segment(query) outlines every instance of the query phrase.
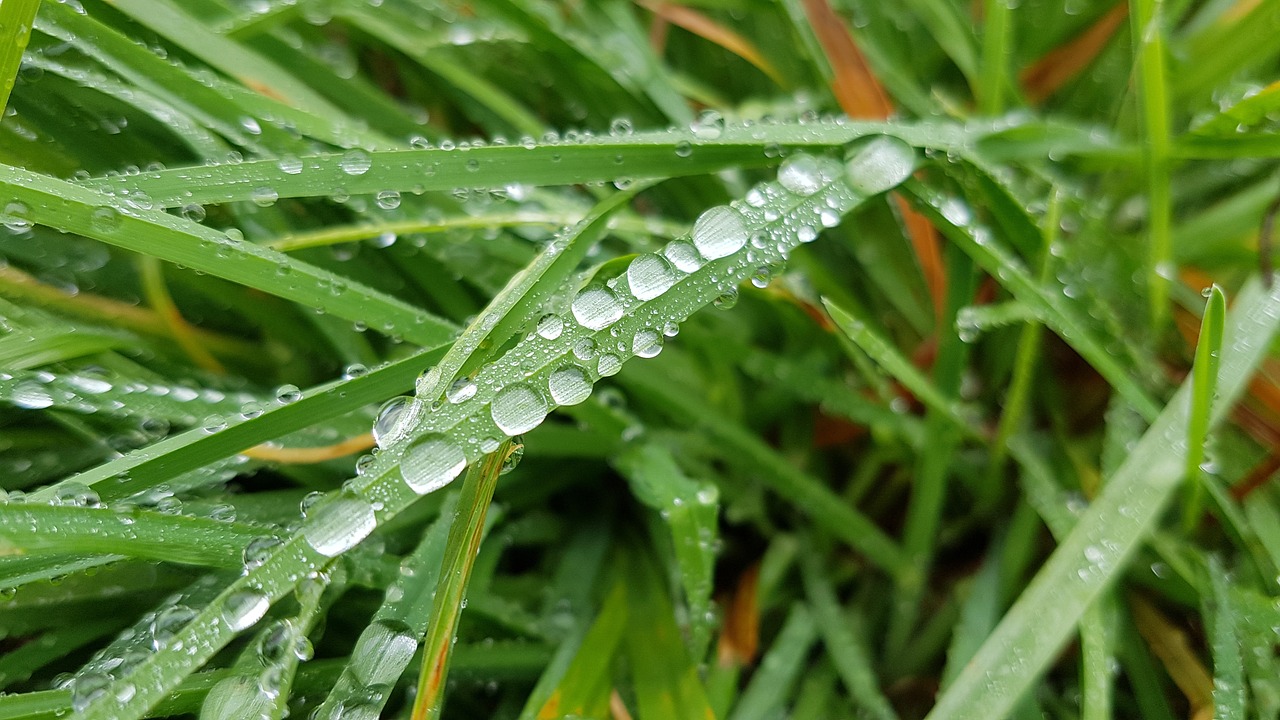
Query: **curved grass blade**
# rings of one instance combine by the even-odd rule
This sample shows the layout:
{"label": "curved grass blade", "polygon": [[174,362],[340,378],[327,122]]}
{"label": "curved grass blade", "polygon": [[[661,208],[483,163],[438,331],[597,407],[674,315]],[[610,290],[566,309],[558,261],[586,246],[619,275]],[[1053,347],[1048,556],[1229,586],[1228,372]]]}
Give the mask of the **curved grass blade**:
{"label": "curved grass blade", "polygon": [[27,46],[35,16],[40,5],[40,0],[9,0],[0,5],[0,116],[3,115],[21,63],[23,53]]}
{"label": "curved grass blade", "polygon": [[24,208],[30,222],[81,235],[252,287],[390,334],[395,334],[428,348],[449,341],[454,329],[450,323],[380,292],[352,283],[337,275],[251,243],[244,242],[193,222],[148,209],[152,202],[137,194],[128,197],[124,203],[66,182],[10,166],[0,165],[0,188]]}
{"label": "curved grass blade", "polygon": [[[1067,640],[1085,609],[1117,577],[1152,526],[1183,475],[1186,448],[1185,440],[1190,408],[1190,386],[1183,386],[1101,492],[949,689],[943,693],[928,717],[932,720],[977,717],[1003,718]],[[1280,325],[1280,287],[1264,294],[1255,282],[1242,293],[1228,321],[1220,382],[1220,400],[1212,422],[1218,422],[1239,396]],[[1054,606],[1055,613],[1047,616],[1040,608]]]}
{"label": "curved grass blade", "polygon": [[681,177],[708,173],[731,167],[746,168],[777,164],[764,152],[767,147],[806,149],[836,148],[862,137],[884,135],[898,138],[912,146],[966,154],[967,145],[982,131],[944,123],[899,124],[854,122],[841,118],[808,123],[727,125],[716,139],[700,138],[691,131],[662,131],[587,138],[576,141],[445,149],[413,149],[310,155],[301,159],[301,166],[269,160],[167,169],[133,176],[91,178],[83,183],[109,194],[128,195],[142,192],[158,208],[248,200],[254,188],[269,187],[279,198],[331,196],[337,188],[350,195],[373,194],[387,189],[405,192],[451,191],[459,187],[504,187],[510,184],[546,186],[630,179]]}
{"label": "curved grass blade", "polygon": [[1192,371],[1192,395],[1190,416],[1188,421],[1187,450],[1185,469],[1187,492],[1182,518],[1184,531],[1191,534],[1199,523],[1204,495],[1204,473],[1201,467],[1204,457],[1219,368],[1223,329],[1226,315],[1226,300],[1223,291],[1215,284],[1210,288],[1199,334]]}
{"label": "curved grass blade", "polygon": [[263,528],[236,522],[225,522],[204,518],[137,510],[120,512],[109,508],[65,507],[25,503],[8,505],[0,517],[0,555],[22,555],[32,557],[44,554],[79,553],[90,547],[96,553],[222,568],[240,568],[240,557],[246,545],[266,532]]}
{"label": "curved grass blade", "polygon": [[453,515],[448,540],[444,550],[443,562],[433,595],[433,604],[423,644],[423,661],[411,716],[415,720],[440,717],[444,703],[447,676],[458,625],[475,561],[484,534],[486,519],[498,478],[510,455],[523,449],[508,440],[482,462],[473,466],[463,483],[458,500],[459,510]]}

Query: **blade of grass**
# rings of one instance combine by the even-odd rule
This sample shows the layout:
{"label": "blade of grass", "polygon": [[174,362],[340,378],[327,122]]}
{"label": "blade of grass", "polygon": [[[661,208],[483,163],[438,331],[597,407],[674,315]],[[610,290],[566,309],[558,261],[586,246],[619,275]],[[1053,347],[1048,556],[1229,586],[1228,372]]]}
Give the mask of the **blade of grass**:
{"label": "blade of grass", "polygon": [[1134,46],[1137,50],[1136,66],[1143,131],[1147,202],[1147,239],[1149,250],[1147,288],[1151,322],[1154,328],[1161,328],[1168,318],[1169,283],[1175,272],[1172,255],[1171,124],[1165,41],[1167,22],[1164,15],[1164,0],[1130,0]]}
{"label": "blade of grass", "polygon": [[[1115,579],[1151,527],[1182,476],[1191,388],[1186,386],[1177,394],[1007,614],[952,687],[943,693],[928,717],[934,720],[976,716],[1003,717],[1046,666],[1068,637],[1087,606]],[[1214,408],[1214,422],[1220,420],[1237,398],[1265,352],[1280,322],[1280,288],[1264,294],[1255,282],[1242,293],[1228,321],[1219,399]],[[1039,609],[1052,605],[1056,611],[1048,616]]]}
{"label": "blade of grass", "polygon": [[134,194],[133,206],[66,182],[13,167],[0,165],[0,187],[24,206],[32,222],[67,232],[71,232],[252,287],[402,337],[430,348],[449,340],[453,332],[452,324],[401,301],[285,255],[231,237],[187,220],[135,205],[151,203]]}
{"label": "blade of grass", "polygon": [[759,668],[729,715],[727,720],[762,720],[773,716],[784,704],[794,684],[804,668],[809,650],[818,638],[815,621],[805,604],[796,603],[792,608],[778,636],[763,659]]}
{"label": "blade of grass", "polygon": [[423,644],[423,662],[411,717],[415,720],[439,717],[443,709],[448,670],[462,608],[466,606],[467,587],[483,535],[485,520],[500,473],[509,456],[520,447],[509,440],[469,471],[462,485],[458,502],[459,510],[453,519],[438,582],[433,597],[433,605]]}
{"label": "blade of grass", "polygon": [[1223,330],[1226,314],[1226,300],[1222,289],[1215,285],[1210,288],[1203,317],[1192,370],[1192,389],[1191,412],[1188,422],[1187,451],[1185,469],[1187,495],[1183,509],[1182,522],[1184,532],[1193,533],[1200,522],[1204,495],[1204,472],[1201,466],[1205,455],[1205,444],[1208,438],[1208,429],[1218,376]]}
{"label": "blade of grass", "polygon": [[1237,627],[1237,610],[1230,594],[1232,581],[1220,560],[1215,556],[1210,556],[1208,563],[1209,578],[1212,591],[1205,599],[1210,611],[1203,614],[1211,620],[1210,646],[1212,650],[1214,675],[1213,690],[1213,717],[1217,720],[1244,720],[1246,716],[1246,693],[1245,676]]}
{"label": "blade of grass", "polygon": [[0,117],[4,112],[22,62],[22,57],[28,43],[35,17],[40,6],[40,0],[6,0],[0,7]]}

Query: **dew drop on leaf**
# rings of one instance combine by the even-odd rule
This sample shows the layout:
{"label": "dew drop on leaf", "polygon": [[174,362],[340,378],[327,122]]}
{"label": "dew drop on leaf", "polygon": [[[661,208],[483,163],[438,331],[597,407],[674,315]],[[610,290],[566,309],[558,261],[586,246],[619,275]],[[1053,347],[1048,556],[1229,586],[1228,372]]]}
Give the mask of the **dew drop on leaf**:
{"label": "dew drop on leaf", "polygon": [[442,435],[436,434],[429,434],[420,438],[406,451],[400,466],[402,476],[409,487],[417,494],[427,494],[446,485],[455,479],[466,466],[467,460],[462,450],[454,443]]}
{"label": "dew drop on leaf", "polygon": [[403,435],[416,419],[419,405],[414,398],[407,396],[399,396],[387,401],[379,411],[372,428],[373,438],[378,447],[385,447]]}
{"label": "dew drop on leaf", "polygon": [[605,354],[600,357],[598,361],[597,368],[598,373],[603,377],[610,376],[615,374],[620,371],[622,364],[620,359],[617,355],[611,354]]}
{"label": "dew drop on leaf", "polygon": [[227,598],[223,606],[221,615],[223,620],[231,630],[239,632],[250,627],[259,621],[265,614],[270,606],[269,599],[262,593],[252,590],[243,590],[234,593]]}
{"label": "dew drop on leaf", "polygon": [[633,339],[632,350],[635,355],[642,358],[653,358],[661,352],[663,345],[662,337],[657,331],[650,329],[643,329],[636,333]]}
{"label": "dew drop on leaf", "polygon": [[814,194],[822,187],[822,173],[817,161],[812,156],[805,154],[797,154],[784,161],[779,169],[777,177],[779,183],[787,190],[797,195],[806,197]]}
{"label": "dew drop on leaf", "polygon": [[571,305],[572,313],[580,325],[592,330],[601,330],[612,324],[622,317],[623,307],[614,293],[606,287],[595,285],[587,288],[578,293]]}
{"label": "dew drop on leaf", "polygon": [[554,402],[561,406],[569,406],[578,404],[586,400],[592,392],[592,385],[583,370],[575,366],[570,365],[559,369],[552,373],[548,380],[549,391]]}
{"label": "dew drop on leaf", "polygon": [[342,156],[338,163],[340,168],[346,175],[357,176],[362,175],[369,170],[372,164],[372,158],[368,153],[362,150],[352,150]]}
{"label": "dew drop on leaf", "polygon": [[467,377],[462,377],[454,381],[446,391],[446,397],[450,403],[456,404],[464,402],[474,396],[478,389],[476,383]]}
{"label": "dew drop on leaf", "polygon": [[491,414],[493,420],[500,430],[510,436],[526,432],[538,426],[545,418],[548,411],[547,404],[541,395],[530,386],[523,384],[515,384],[502,389],[494,398],[491,404]]}
{"label": "dew drop on leaf", "polygon": [[872,196],[896,187],[908,178],[914,170],[916,159],[914,149],[902,140],[888,136],[879,136],[857,147],[853,155],[846,162],[846,180],[853,189],[864,196]]}
{"label": "dew drop on leaf", "polygon": [[663,254],[675,268],[685,273],[691,273],[699,269],[704,264],[697,250],[691,243],[681,240],[677,240],[669,243],[663,250]]}
{"label": "dew drop on leaf", "polygon": [[201,706],[200,717],[212,720],[242,720],[248,718],[270,717],[273,705],[271,696],[260,688],[256,677],[246,675],[236,675],[222,679],[210,689]]}
{"label": "dew drop on leaf", "polygon": [[361,636],[352,651],[350,666],[359,681],[366,686],[377,685],[390,685],[397,681],[417,650],[418,643],[408,627],[394,621],[379,620],[372,623]]}
{"label": "dew drop on leaf", "polygon": [[668,262],[661,257],[653,254],[644,254],[636,257],[629,264],[626,272],[628,284],[632,294],[643,302],[659,296],[671,287],[675,282],[676,278]]}
{"label": "dew drop on leaf", "polygon": [[373,507],[365,500],[352,496],[342,496],[319,508],[304,524],[302,533],[308,544],[318,553],[327,557],[334,557],[348,550],[366,538],[377,527]]}
{"label": "dew drop on leaf", "polygon": [[717,206],[706,211],[696,220],[692,234],[692,240],[694,245],[704,258],[712,260],[727,256],[741,249],[747,243],[748,233],[744,221],[738,212],[727,206]]}
{"label": "dew drop on leaf", "polygon": [[558,315],[552,314],[548,314],[540,318],[536,326],[536,332],[543,338],[549,340],[553,340],[559,337],[563,330],[563,320]]}

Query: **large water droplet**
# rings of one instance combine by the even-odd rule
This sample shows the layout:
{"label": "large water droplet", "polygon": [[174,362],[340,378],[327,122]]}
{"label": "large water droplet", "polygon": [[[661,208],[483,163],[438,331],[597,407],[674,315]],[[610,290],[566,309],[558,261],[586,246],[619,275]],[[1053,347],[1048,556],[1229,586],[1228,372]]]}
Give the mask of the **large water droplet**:
{"label": "large water droplet", "polygon": [[505,433],[510,436],[529,431],[536,427],[545,419],[548,409],[545,401],[539,393],[528,385],[518,384],[506,387],[495,396],[491,405],[491,415],[496,425]]}
{"label": "large water droplet", "polygon": [[212,720],[256,720],[269,717],[273,708],[272,697],[261,689],[255,677],[246,675],[236,675],[221,680],[208,692],[201,707],[200,717]]}
{"label": "large water droplet", "polygon": [[383,621],[376,621],[370,625],[362,635],[353,650],[350,665],[359,680],[365,685],[390,685],[398,679],[411,660],[418,646],[416,638],[409,632],[409,628]]}
{"label": "large water droplet", "polygon": [[373,439],[379,447],[385,447],[403,436],[416,420],[419,413],[420,405],[414,398],[407,396],[400,396],[387,401],[380,410],[372,428]]}
{"label": "large water droplet", "polygon": [[635,355],[642,358],[653,358],[661,352],[663,345],[662,337],[657,331],[650,329],[645,329],[636,333],[633,340],[632,348]]}
{"label": "large water droplet", "polygon": [[105,697],[112,680],[110,676],[104,673],[90,672],[75,678],[71,684],[71,705],[74,712],[78,714],[85,712],[92,703],[101,698]]}
{"label": "large water droplet", "polygon": [[307,519],[302,531],[303,536],[315,551],[327,557],[334,557],[353,547],[367,537],[376,528],[376,520],[372,506],[360,497],[342,496],[319,508]]}
{"label": "large water droplet", "polygon": [[276,548],[283,543],[280,539],[270,536],[256,537],[248,543],[243,551],[242,558],[246,572],[253,570],[262,565]]}
{"label": "large water droplet", "polygon": [[261,593],[253,590],[243,590],[232,594],[225,601],[222,612],[222,618],[229,628],[234,631],[241,631],[255,624],[265,615],[270,605],[269,599]]}
{"label": "large water droplet", "polygon": [[597,365],[597,372],[603,377],[614,375],[621,370],[622,364],[620,359],[617,355],[611,354],[604,354],[599,359]]}
{"label": "large water droplet", "polygon": [[725,128],[725,120],[721,114],[714,110],[705,110],[699,116],[695,122],[691,124],[690,129],[697,138],[704,140],[716,140],[722,135]]}
{"label": "large water droplet", "polygon": [[797,154],[784,161],[779,169],[777,178],[779,183],[787,190],[798,195],[807,197],[816,193],[822,187],[822,174],[818,163],[812,156],[805,154]]}
{"label": "large water droplet", "polygon": [[702,256],[709,260],[725,257],[739,250],[746,244],[748,237],[747,229],[740,214],[729,206],[716,206],[704,212],[695,223],[692,234],[693,243]]}
{"label": "large water droplet", "polygon": [[571,307],[572,312],[579,323],[585,327],[594,330],[600,330],[607,327],[622,317],[623,307],[614,293],[605,287],[597,285],[586,288],[577,295],[573,301]]}
{"label": "large water droplet", "polygon": [[468,377],[462,377],[454,381],[446,391],[446,396],[450,403],[456,404],[464,402],[474,396],[478,389],[477,384]]}
{"label": "large water droplet", "polygon": [[592,391],[592,385],[583,370],[575,366],[568,366],[555,371],[548,379],[549,391],[555,403],[561,406],[569,406],[583,402],[589,397]]}
{"label": "large water droplet", "polygon": [[418,494],[426,494],[444,486],[455,479],[466,466],[467,461],[462,449],[442,435],[436,434],[429,434],[417,440],[406,452],[401,464],[401,473],[407,485]]}
{"label": "large water droplet", "polygon": [[676,277],[667,261],[657,255],[649,254],[644,254],[638,256],[631,261],[627,269],[627,281],[632,294],[640,300],[645,301],[658,297],[675,283]]}
{"label": "large water droplet", "polygon": [[677,240],[669,243],[663,250],[663,254],[675,268],[684,273],[691,273],[702,267],[703,261],[697,250],[691,243],[681,240]]}
{"label": "large water droplet", "polygon": [[18,407],[26,409],[44,409],[53,405],[54,401],[51,395],[42,384],[33,380],[25,380],[16,384],[11,392],[9,401]]}
{"label": "large water droplet", "polygon": [[860,194],[867,196],[879,194],[895,187],[907,179],[914,171],[916,158],[914,149],[902,140],[888,136],[879,136],[854,149],[854,153],[846,162],[846,178],[851,187]]}
{"label": "large water droplet", "polygon": [[559,337],[563,330],[563,319],[554,314],[548,314],[540,318],[536,326],[536,332],[543,338],[549,340],[553,340]]}
{"label": "large water droplet", "polygon": [[368,153],[361,150],[352,150],[345,154],[339,161],[339,166],[345,174],[353,176],[358,176],[363,174],[370,169],[372,162],[372,158]]}

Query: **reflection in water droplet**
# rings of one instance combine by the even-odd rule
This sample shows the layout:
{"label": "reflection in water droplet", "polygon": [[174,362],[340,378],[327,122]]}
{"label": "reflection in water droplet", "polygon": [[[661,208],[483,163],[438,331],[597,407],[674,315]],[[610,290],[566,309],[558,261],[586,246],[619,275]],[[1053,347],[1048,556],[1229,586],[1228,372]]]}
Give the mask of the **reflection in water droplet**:
{"label": "reflection in water droplet", "polygon": [[807,197],[816,193],[822,187],[822,178],[820,168],[816,160],[811,155],[799,154],[789,158],[780,165],[777,177],[779,184],[789,191],[798,195]]}
{"label": "reflection in water droplet", "polygon": [[372,158],[368,153],[361,150],[352,150],[345,154],[339,161],[339,167],[345,174],[353,176],[358,176],[363,174],[369,170],[372,164]]}
{"label": "reflection in water droplet", "polygon": [[416,638],[409,633],[409,628],[382,621],[376,621],[370,625],[361,636],[352,652],[350,666],[361,683],[367,686],[376,685],[389,685],[396,682],[413,657],[418,645]]}
{"label": "reflection in water droplet", "polygon": [[558,315],[552,314],[548,314],[540,318],[535,329],[542,338],[549,340],[553,340],[559,337],[563,330],[563,320]]}
{"label": "reflection in water droplet", "polygon": [[420,409],[420,404],[414,398],[407,396],[399,396],[387,401],[381,408],[373,425],[372,432],[375,443],[380,447],[385,447],[404,436],[406,432],[416,420]]}
{"label": "reflection in water droplet", "polygon": [[916,159],[914,149],[902,140],[888,136],[879,136],[855,148],[853,156],[846,161],[846,178],[852,189],[865,196],[872,196],[889,190],[905,181],[914,170]]}
{"label": "reflection in water droplet", "polygon": [[510,436],[529,431],[536,427],[545,419],[548,409],[545,401],[539,393],[528,385],[517,384],[506,387],[495,396],[491,405],[491,416],[498,428]]}
{"label": "reflection in water droplet", "polygon": [[261,593],[251,590],[242,590],[230,595],[225,602],[222,611],[222,619],[231,630],[238,632],[254,625],[265,615],[270,605],[269,599]]}
{"label": "reflection in water droplet", "polygon": [[592,385],[583,370],[575,366],[568,366],[553,372],[548,381],[549,391],[554,402],[561,406],[570,406],[583,402],[591,395]]}
{"label": "reflection in water droplet", "polygon": [[407,450],[401,463],[401,473],[407,485],[418,494],[426,494],[446,485],[455,479],[466,466],[467,460],[462,450],[454,443],[442,435],[428,434],[419,439]]}
{"label": "reflection in water droplet", "polygon": [[627,269],[627,281],[632,294],[640,300],[645,301],[658,297],[672,286],[676,281],[675,275],[667,261],[657,255],[649,254],[644,254],[638,256],[631,261]]}
{"label": "reflection in water droplet", "polygon": [[613,292],[602,286],[593,286],[585,289],[578,294],[572,302],[571,309],[575,317],[580,324],[589,329],[598,330],[605,328],[620,319],[623,313],[623,307]]}
{"label": "reflection in water droplet", "polygon": [[632,346],[632,350],[635,355],[642,358],[653,358],[661,352],[663,345],[662,337],[657,331],[650,329],[643,329],[634,335]]}
{"label": "reflection in water droplet", "polygon": [[341,496],[317,509],[303,526],[302,533],[308,544],[318,553],[327,557],[334,557],[353,547],[366,538],[376,528],[376,519],[372,506],[361,498],[350,496]]}
{"label": "reflection in water droplet", "polygon": [[741,215],[728,206],[716,206],[704,212],[695,223],[692,234],[693,244],[705,259],[712,260],[730,255],[743,247],[748,240],[748,233]]}

